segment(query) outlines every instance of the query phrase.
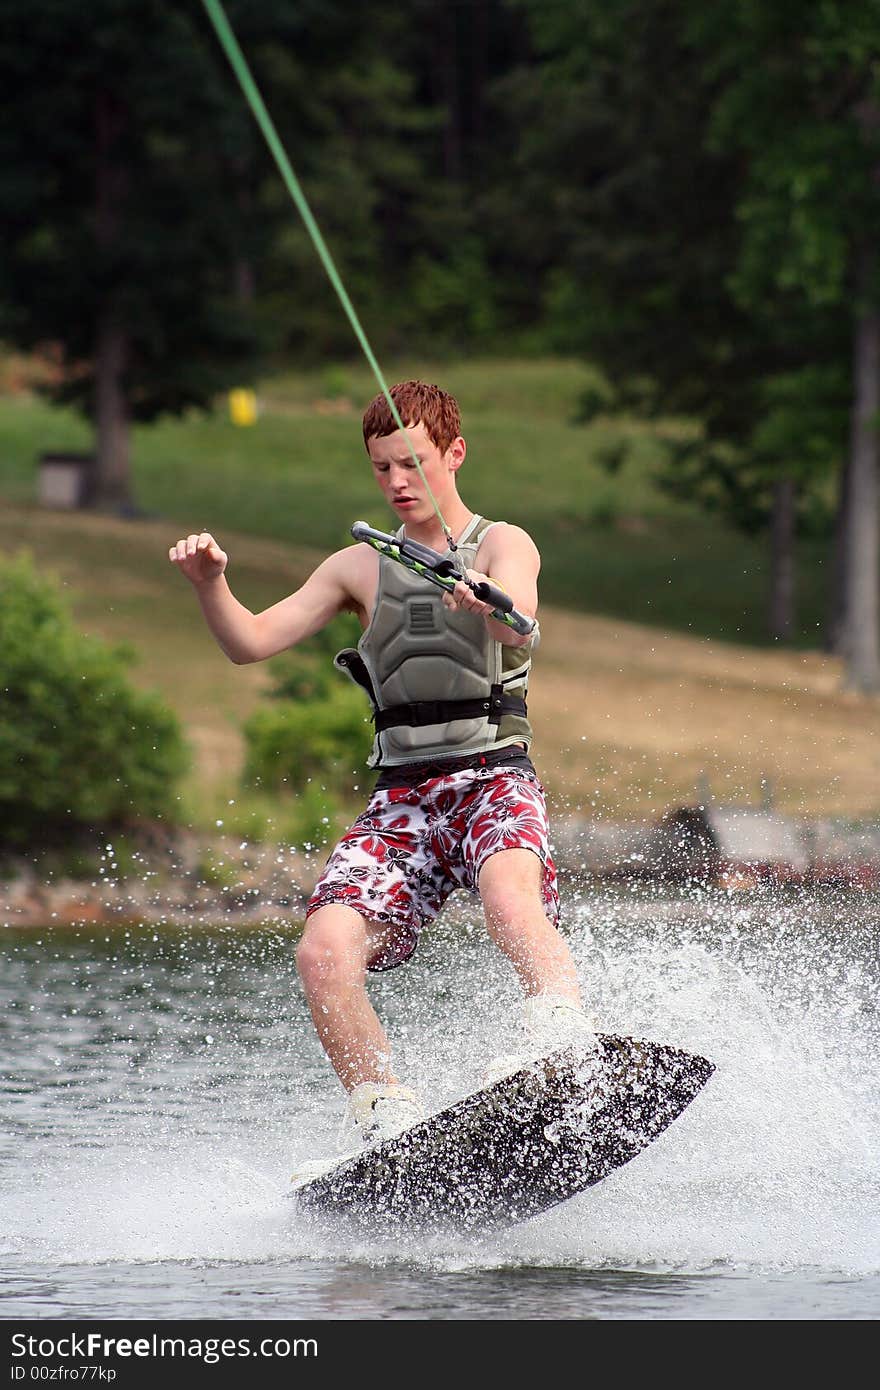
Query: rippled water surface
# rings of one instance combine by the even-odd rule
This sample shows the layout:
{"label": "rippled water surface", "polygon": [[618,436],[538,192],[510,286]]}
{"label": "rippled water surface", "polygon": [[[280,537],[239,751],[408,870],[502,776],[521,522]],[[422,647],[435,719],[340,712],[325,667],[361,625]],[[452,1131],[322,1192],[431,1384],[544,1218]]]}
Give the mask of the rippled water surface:
{"label": "rippled water surface", "polygon": [[[0,1312],[3,1318],[300,1319],[866,1319],[880,1315],[880,1206],[878,962],[880,904],[861,898],[684,896],[672,899],[618,890],[570,896],[566,928],[586,991],[605,1029],[703,1052],[718,1070],[694,1103],[650,1148],[603,1183],[544,1216],[490,1238],[369,1243],[303,1223],[284,1194],[293,1162],[333,1150],[343,1098],[314,1036],[295,974],[291,937],[281,929],[55,929],[0,932],[2,1010]],[[437,1109],[474,1089],[485,1061],[504,1045],[518,1006],[514,982],[465,899],[434,928],[409,966],[373,980],[373,999],[395,1038],[398,1070]]]}

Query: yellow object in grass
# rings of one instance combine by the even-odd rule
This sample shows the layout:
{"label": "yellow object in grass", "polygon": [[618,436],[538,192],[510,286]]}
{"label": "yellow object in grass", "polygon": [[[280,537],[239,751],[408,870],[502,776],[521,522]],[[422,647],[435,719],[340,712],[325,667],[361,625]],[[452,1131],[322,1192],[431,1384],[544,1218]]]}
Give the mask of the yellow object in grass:
{"label": "yellow object in grass", "polygon": [[257,403],[254,391],[247,388],[239,388],[229,391],[229,406],[231,421],[238,426],[249,426],[255,423],[257,416]]}

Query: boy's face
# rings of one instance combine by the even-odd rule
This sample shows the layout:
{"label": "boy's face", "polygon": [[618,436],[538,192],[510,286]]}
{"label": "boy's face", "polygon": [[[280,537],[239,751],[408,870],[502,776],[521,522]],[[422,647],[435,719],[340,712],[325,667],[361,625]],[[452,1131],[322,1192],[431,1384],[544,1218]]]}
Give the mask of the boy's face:
{"label": "boy's face", "polygon": [[444,501],[455,489],[455,475],[465,456],[465,441],[459,436],[443,454],[427,433],[422,422],[406,426],[406,435],[398,430],[386,436],[371,436],[367,445],[375,477],[390,506],[404,522],[422,523],[434,517],[434,507],[414,461],[407,441],[408,437],[428,484],[442,511]]}

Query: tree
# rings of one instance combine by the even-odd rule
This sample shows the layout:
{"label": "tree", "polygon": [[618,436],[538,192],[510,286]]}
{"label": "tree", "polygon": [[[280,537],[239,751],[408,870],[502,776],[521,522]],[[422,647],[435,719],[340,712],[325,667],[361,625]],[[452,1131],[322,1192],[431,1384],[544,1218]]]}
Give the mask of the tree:
{"label": "tree", "polygon": [[38,572],[29,556],[23,554],[12,560],[0,559],[0,678],[4,715],[0,725],[0,848],[61,840],[75,830],[175,817],[177,786],[190,761],[176,717],[157,695],[136,690],[127,677],[132,653],[78,633],[58,584]]}
{"label": "tree", "polygon": [[0,0],[0,25],[19,39],[0,49],[0,88],[4,93],[4,120],[0,129],[0,208],[5,250],[0,269],[0,334],[25,350],[52,343],[60,352],[65,371],[51,398],[77,405],[96,423],[96,504],[115,509],[130,507],[129,422],[208,405],[216,391],[239,377],[257,348],[248,307],[235,292],[233,269],[260,235],[242,211],[231,170],[251,158],[255,138],[239,106],[230,106],[222,63],[198,5],[168,6],[157,0],[97,0],[86,9],[54,0]]}
{"label": "tree", "polygon": [[[112,507],[129,505],[128,423],[211,403],[214,394],[246,374],[257,348],[308,355],[352,353],[357,347],[199,0],[172,7],[155,0],[99,0],[85,12],[55,0],[0,0],[0,23],[23,38],[0,53],[0,79],[6,117],[0,135],[0,212],[6,253],[0,266],[0,335],[26,350],[50,343],[66,369],[51,398],[75,403],[96,421],[99,502]],[[370,338],[380,347],[462,343],[491,329],[491,288],[463,190],[444,174],[445,130],[455,124],[469,171],[476,168],[480,82],[474,76],[470,120],[431,105],[435,52],[424,44],[424,27],[439,6],[428,0],[417,17],[329,0],[227,0],[226,11]],[[453,65],[463,64],[469,30],[462,22]]]}
{"label": "tree", "polygon": [[[373,345],[380,352],[437,353],[485,347],[496,332],[496,285],[483,254],[485,239],[478,202],[495,133],[489,126],[485,104],[491,78],[509,62],[510,35],[520,24],[503,0],[477,0],[458,7],[441,0],[415,0],[407,7],[353,7],[341,0],[296,7],[301,22],[294,36],[289,13],[284,37],[270,26],[255,27],[255,6],[242,4],[236,30],[256,70],[281,137]],[[296,219],[288,219],[263,266],[264,311],[283,324],[282,346],[313,358],[316,352],[351,354],[351,329],[315,268],[314,249]]]}
{"label": "tree", "polygon": [[[576,7],[523,0],[539,62],[511,73],[498,88],[498,98],[519,140],[501,151],[520,178],[518,200],[493,221],[511,230],[495,251],[523,263],[523,293],[541,306],[558,345],[591,354],[606,366],[621,405],[655,413],[694,415],[702,424],[698,436],[670,453],[667,482],[673,490],[702,500],[747,530],[772,525],[774,586],[770,607],[773,631],[784,634],[791,626],[794,506],[802,517],[814,517],[847,452],[846,411],[852,388],[848,275],[843,271],[834,294],[807,294],[803,277],[822,224],[838,229],[826,239],[829,264],[843,246],[851,274],[853,239],[878,223],[866,173],[866,143],[853,138],[853,109],[824,111],[820,85],[837,83],[855,99],[870,79],[871,16],[852,16],[843,5],[792,6],[783,0],[708,8],[688,0],[630,0],[610,7],[599,0]],[[809,156],[825,173],[825,189],[814,198],[799,196]],[[848,197],[845,213],[826,185],[842,177]],[[823,33],[820,13],[834,18],[831,37]],[[787,233],[786,217],[800,234],[801,245]]]}
{"label": "tree", "polygon": [[713,114],[717,143],[747,158],[748,172],[738,210],[743,229],[742,247],[732,289],[739,303],[762,325],[794,312],[820,326],[833,313],[848,339],[850,398],[850,444],[839,495],[838,549],[841,590],[835,597],[835,644],[845,663],[847,687],[863,692],[880,691],[880,257],[877,252],[877,229],[880,224],[880,5],[851,6],[840,0],[805,6],[742,0],[728,24],[706,10],[694,23],[694,35],[715,54],[715,70],[723,87]]}

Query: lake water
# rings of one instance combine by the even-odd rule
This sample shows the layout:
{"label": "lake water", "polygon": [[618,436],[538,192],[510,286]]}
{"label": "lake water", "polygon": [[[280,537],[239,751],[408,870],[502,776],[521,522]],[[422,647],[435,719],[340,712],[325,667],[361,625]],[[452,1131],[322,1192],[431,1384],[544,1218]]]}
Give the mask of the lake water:
{"label": "lake water", "polygon": [[[684,1047],[712,1058],[717,1072],[689,1108],[653,1145],[598,1186],[540,1218],[488,1238],[371,1242],[307,1225],[284,1195],[294,1161],[333,1149],[343,1098],[312,1031],[294,968],[292,938],[283,928],[6,930],[0,934],[2,1004],[0,1314],[5,1319],[305,1320],[872,1319],[880,1314],[879,903],[866,897],[655,895],[643,889],[569,893],[565,927],[601,1028]],[[449,908],[408,966],[373,980],[373,999],[395,1038],[398,1069],[437,1109],[474,1089],[485,1061],[503,1045],[518,1003],[513,979],[466,900]]]}

